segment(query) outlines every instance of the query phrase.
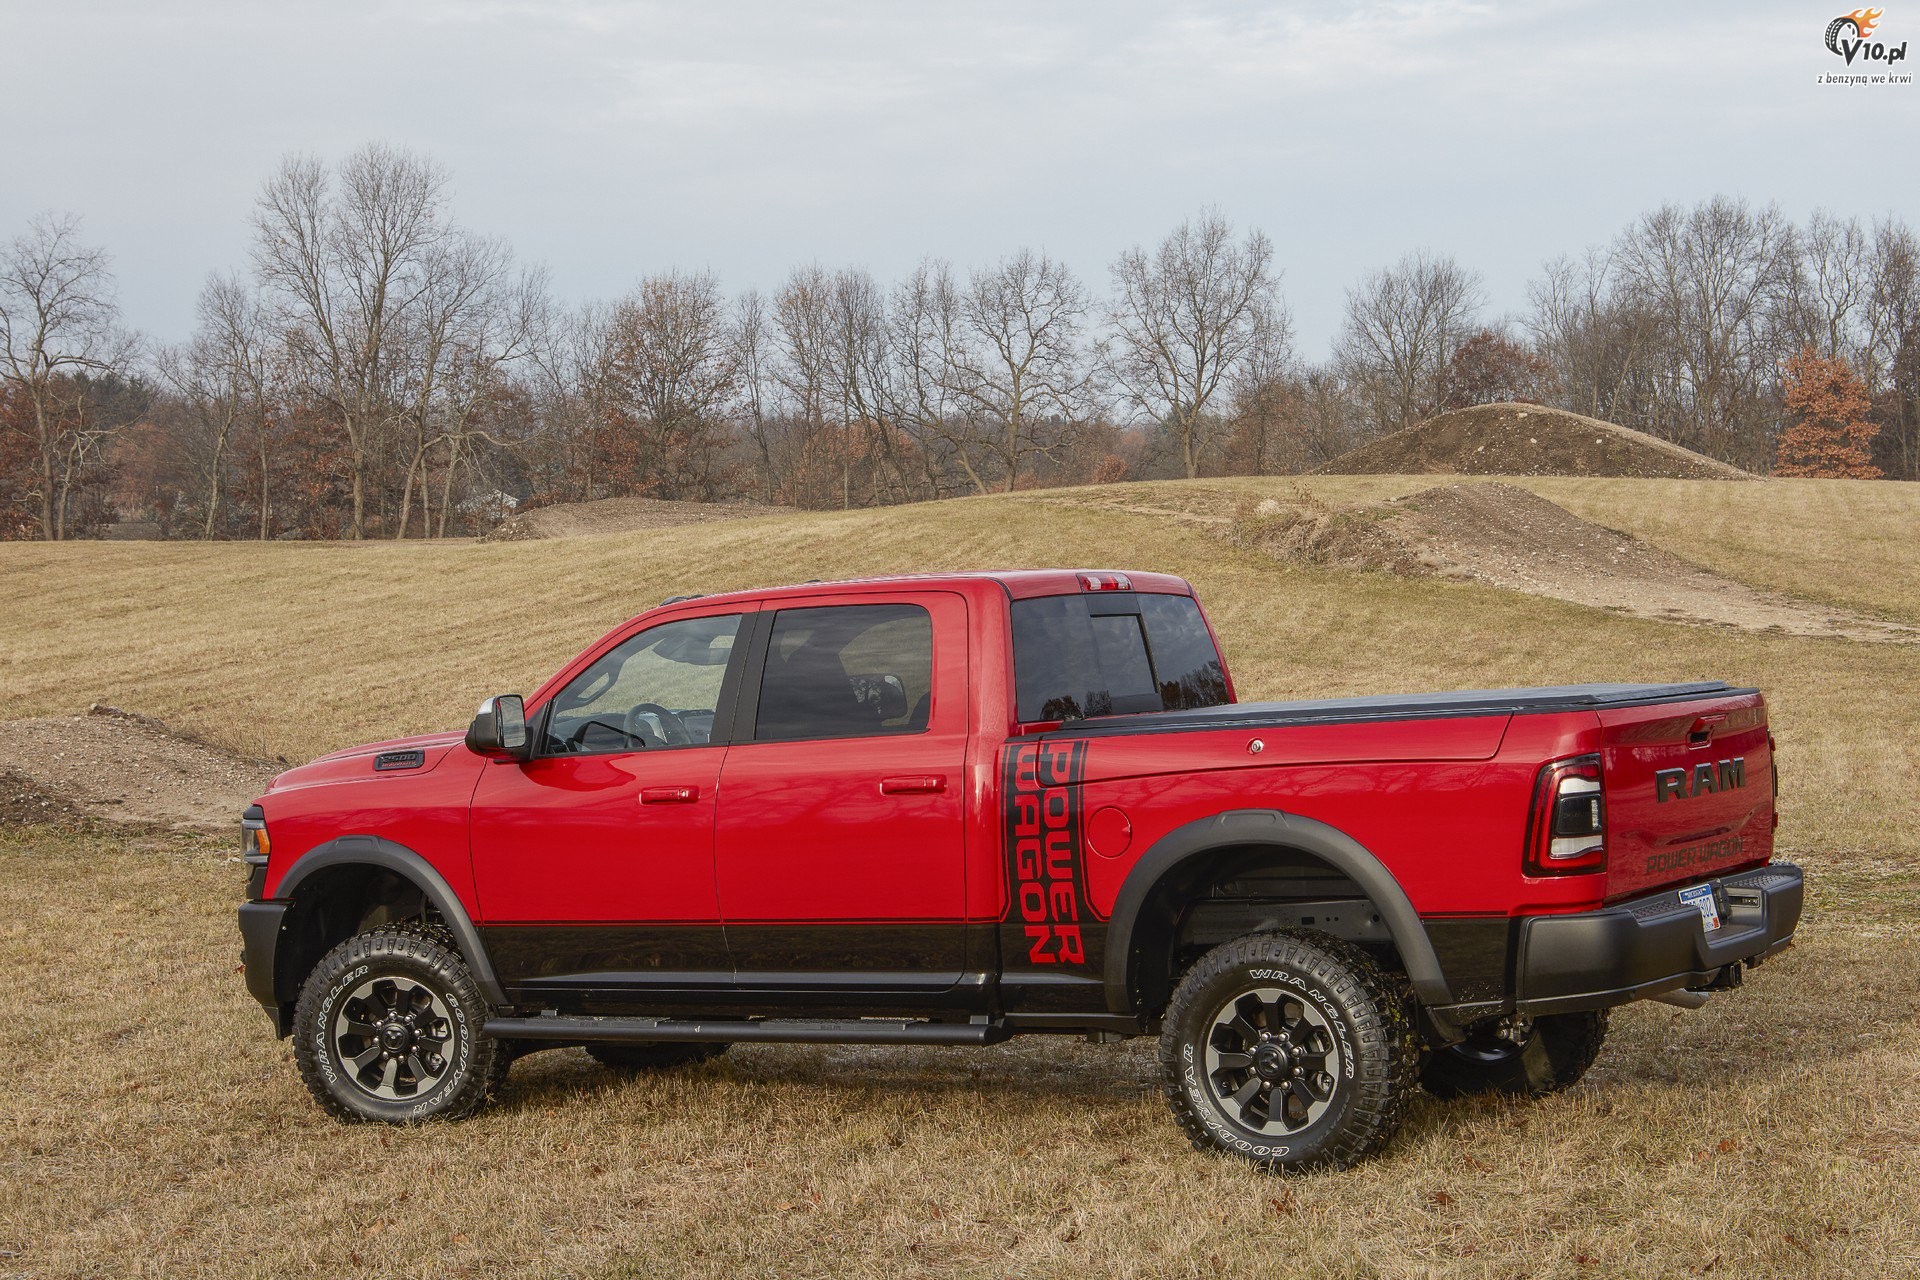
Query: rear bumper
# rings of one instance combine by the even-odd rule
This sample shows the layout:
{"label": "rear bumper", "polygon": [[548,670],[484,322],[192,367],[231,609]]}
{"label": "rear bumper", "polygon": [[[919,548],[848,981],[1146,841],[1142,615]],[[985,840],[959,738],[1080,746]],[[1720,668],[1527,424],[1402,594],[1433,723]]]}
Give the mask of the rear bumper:
{"label": "rear bumper", "polygon": [[1594,912],[1528,918],[1520,923],[1515,960],[1517,1010],[1534,1015],[1602,1008],[1681,988],[1706,986],[1731,964],[1758,962],[1790,944],[1803,905],[1803,875],[1797,865],[1774,863],[1762,868],[1713,880],[1723,920],[1719,928],[1709,933],[1697,908],[1679,901],[1678,890],[1665,891]]}
{"label": "rear bumper", "polygon": [[247,990],[265,1008],[279,1036],[288,1034],[283,1003],[277,994],[276,964],[279,941],[289,903],[272,901],[256,902],[249,901],[239,906],[239,925],[243,946],[242,960]]}

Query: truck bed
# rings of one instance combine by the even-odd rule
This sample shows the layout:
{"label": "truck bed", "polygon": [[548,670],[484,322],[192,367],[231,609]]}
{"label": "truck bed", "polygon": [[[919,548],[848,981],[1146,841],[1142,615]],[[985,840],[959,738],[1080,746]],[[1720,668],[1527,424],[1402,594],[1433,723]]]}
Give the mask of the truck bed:
{"label": "truck bed", "polygon": [[1457,691],[1407,695],[1388,695],[1303,701],[1238,703],[1198,710],[1158,712],[1092,718],[1065,723],[1049,734],[1082,737],[1273,728],[1308,725],[1601,710],[1682,702],[1702,698],[1754,693],[1716,681],[1661,684],[1601,683],[1547,687]]}

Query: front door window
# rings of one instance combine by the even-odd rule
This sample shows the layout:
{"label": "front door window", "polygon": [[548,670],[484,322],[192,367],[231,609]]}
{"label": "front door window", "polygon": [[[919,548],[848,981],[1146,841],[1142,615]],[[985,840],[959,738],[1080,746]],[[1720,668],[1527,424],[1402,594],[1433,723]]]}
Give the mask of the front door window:
{"label": "front door window", "polygon": [[732,614],[670,622],[642,632],[604,654],[554,697],[546,714],[539,754],[552,756],[613,753],[704,745],[712,741],[715,716],[742,615]]}

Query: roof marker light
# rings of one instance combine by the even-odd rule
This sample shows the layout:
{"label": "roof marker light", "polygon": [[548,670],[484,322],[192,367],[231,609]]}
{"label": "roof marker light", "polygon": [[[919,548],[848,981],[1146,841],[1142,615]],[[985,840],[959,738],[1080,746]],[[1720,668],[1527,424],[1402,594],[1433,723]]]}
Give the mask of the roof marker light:
{"label": "roof marker light", "polygon": [[1113,591],[1132,591],[1130,579],[1124,574],[1115,573],[1109,574],[1086,573],[1078,575],[1082,590],[1090,592]]}

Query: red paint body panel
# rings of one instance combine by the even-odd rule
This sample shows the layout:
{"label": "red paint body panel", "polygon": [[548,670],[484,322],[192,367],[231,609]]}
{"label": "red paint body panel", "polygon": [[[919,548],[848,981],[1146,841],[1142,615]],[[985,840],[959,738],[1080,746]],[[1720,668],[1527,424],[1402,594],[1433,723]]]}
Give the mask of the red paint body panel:
{"label": "red paint body panel", "polygon": [[[720,912],[713,872],[716,801],[725,746],[694,746],[662,751],[561,757],[487,765],[474,796],[471,830],[472,859],[482,918],[490,923],[719,922]],[[642,803],[643,790],[693,788],[691,803]]]}
{"label": "red paint body panel", "polygon": [[[448,883],[470,914],[479,915],[467,842],[469,807],[476,780],[488,762],[462,747],[459,735],[442,734],[386,742],[333,754],[280,774],[261,803],[269,812],[273,844],[265,890],[271,898],[300,855],[340,835],[379,835],[420,853]],[[420,769],[376,773],[373,760],[380,752],[422,748],[427,763]]]}
{"label": "red paint body panel", "polygon": [[[1755,694],[1687,703],[1601,712],[1601,750],[1609,810],[1608,898],[1624,898],[1731,868],[1764,865],[1773,853],[1772,756],[1763,700]],[[1676,769],[1685,773],[1690,793],[1701,776],[1711,779],[1716,789],[1658,800],[1657,772]],[[1740,761],[1743,785],[1721,789],[1718,785],[1724,762]],[[1690,743],[1689,734],[1698,726],[1700,739]]]}

